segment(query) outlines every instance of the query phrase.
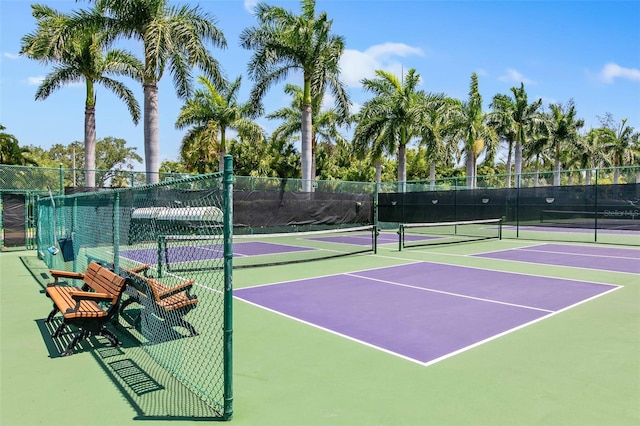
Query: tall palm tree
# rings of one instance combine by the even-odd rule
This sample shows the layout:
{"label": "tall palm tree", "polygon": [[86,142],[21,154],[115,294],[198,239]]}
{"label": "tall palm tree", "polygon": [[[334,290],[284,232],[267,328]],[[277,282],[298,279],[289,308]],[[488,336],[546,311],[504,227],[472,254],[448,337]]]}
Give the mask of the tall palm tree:
{"label": "tall palm tree", "polygon": [[460,114],[462,105],[460,101],[451,98],[447,98],[442,95],[433,96],[425,98],[425,103],[422,110],[423,114],[419,127],[420,142],[427,150],[427,158],[430,163],[429,177],[431,186],[435,185],[436,163],[441,161],[446,163],[454,156],[455,148],[454,140],[456,121],[456,117]]}
{"label": "tall palm tree", "polygon": [[81,17],[84,22],[88,19],[106,29],[112,38],[123,37],[138,40],[143,43],[144,66],[142,79],[144,98],[144,136],[146,177],[147,183],[155,183],[159,181],[159,113],[158,84],[167,70],[171,74],[178,98],[186,99],[192,91],[194,67],[199,67],[206,76],[217,82],[222,82],[222,77],[219,63],[209,52],[207,44],[222,48],[226,47],[226,40],[223,34],[216,26],[216,20],[214,16],[201,10],[199,6],[175,5],[168,0],[93,0],[97,8],[105,13]]}
{"label": "tall palm tree", "polygon": [[613,123],[612,116],[608,115],[603,121],[603,130],[600,135],[601,144],[600,146],[603,151],[610,159],[611,164],[614,168],[614,184],[619,183],[619,168],[627,165],[638,164],[640,161],[640,132],[636,132],[634,128],[627,125],[627,119],[622,119],[619,125]]}
{"label": "tall palm tree", "polygon": [[564,147],[573,148],[579,139],[579,129],[584,126],[584,120],[575,118],[577,113],[572,99],[565,106],[559,103],[550,105],[550,119],[549,138],[553,148],[554,162],[554,186],[560,186],[561,152]]}
{"label": "tall palm tree", "polygon": [[[345,124],[345,118],[339,114],[335,108],[321,110],[321,96],[315,96],[312,100],[312,168],[312,176],[315,178],[317,174],[316,169],[316,151],[318,148],[318,143],[328,145],[345,144],[346,140],[339,131],[339,126]],[[303,101],[304,92],[301,87],[291,84],[286,84],[284,91],[293,97],[292,101],[290,106],[282,108],[267,115],[266,118],[282,120],[282,123],[273,131],[273,135],[276,139],[281,138],[288,139],[296,135],[301,134],[301,126],[300,113]]]}
{"label": "tall palm tree", "polygon": [[297,15],[283,8],[260,3],[255,7],[255,14],[259,25],[243,30],[240,36],[241,47],[254,50],[248,65],[249,75],[256,81],[252,93],[252,102],[257,110],[261,110],[261,100],[268,89],[273,85],[283,81],[294,72],[301,72],[303,79],[303,99],[301,109],[301,168],[305,191],[310,192],[313,178],[312,169],[313,160],[312,133],[313,98],[324,95],[327,85],[331,91],[336,102],[336,110],[339,115],[347,117],[350,104],[349,98],[343,85],[339,78],[339,60],[344,50],[344,38],[331,33],[332,20],[328,19],[326,12],[322,12],[316,15],[315,8],[316,0],[302,0],[302,13]]}
{"label": "tall palm tree", "polygon": [[544,128],[545,119],[540,109],[542,102],[541,98],[530,104],[523,83],[522,82],[519,88],[512,86],[511,91],[513,95],[513,109],[511,113],[512,118],[515,129],[515,164],[516,186],[518,186],[522,172],[523,158],[523,148],[529,141],[532,134],[541,128]]}
{"label": "tall palm tree", "polygon": [[377,78],[371,79],[362,79],[363,89],[373,93],[374,97],[364,103],[359,115],[360,119],[354,133],[354,146],[359,147],[370,146],[371,151],[375,153],[374,158],[380,158],[382,152],[397,153],[398,163],[398,180],[401,191],[406,180],[406,147],[413,137],[418,137],[421,114],[428,95],[416,89],[420,81],[420,76],[415,69],[410,69],[401,81],[396,76],[389,72],[381,70],[376,71]]}
{"label": "tall palm tree", "polygon": [[470,187],[476,187],[476,170],[478,157],[484,152],[491,154],[495,147],[497,140],[495,133],[492,128],[488,126],[488,115],[482,111],[482,98],[479,92],[478,83],[478,78],[476,73],[472,73],[471,78],[468,101],[463,103],[458,119],[458,137],[462,144],[462,151],[465,157],[466,179],[466,185]]}
{"label": "tall palm tree", "polygon": [[597,129],[590,129],[587,134],[579,137],[576,142],[575,148],[572,152],[573,156],[573,161],[581,170],[585,170],[585,185],[591,185],[591,171],[586,169],[598,166],[600,159],[600,153],[597,147],[598,141],[598,133]]}
{"label": "tall palm tree", "polygon": [[[224,167],[224,156],[227,151],[226,135],[228,129],[237,131],[241,137],[259,141],[264,139],[263,130],[250,119],[251,111],[248,104],[239,103],[237,99],[241,84],[241,76],[232,82],[225,80],[220,84],[216,84],[204,76],[199,76],[198,81],[203,87],[194,92],[193,96],[189,98],[183,106],[176,122],[176,128],[181,129],[192,126],[183,140],[183,144],[194,141],[205,142],[201,145],[210,151],[213,145],[217,145],[218,170],[222,171]],[[220,140],[216,140],[219,134]]]}
{"label": "tall palm tree", "polygon": [[126,104],[134,123],[138,123],[140,116],[140,107],[132,91],[122,83],[109,77],[109,75],[124,76],[140,81],[142,76],[142,64],[134,55],[127,51],[119,49],[109,49],[109,42],[104,33],[87,27],[68,31],[72,26],[72,22],[78,15],[66,15],[44,5],[32,5],[32,13],[37,21],[37,30],[22,37],[20,54],[47,64],[53,64],[54,68],[45,78],[38,88],[35,96],[36,100],[44,100],[55,91],[69,84],[84,81],[86,89],[84,131],[85,169],[85,185],[91,187],[95,186],[96,127],[95,115],[96,101],[96,85],[102,85],[111,91]]}
{"label": "tall palm tree", "polygon": [[494,97],[490,106],[493,110],[488,114],[489,125],[493,127],[500,140],[506,142],[507,146],[506,175],[506,187],[510,189],[512,182],[512,161],[515,139],[516,141],[516,125],[514,121],[513,114],[515,107],[515,103],[508,95],[502,94],[496,94]]}

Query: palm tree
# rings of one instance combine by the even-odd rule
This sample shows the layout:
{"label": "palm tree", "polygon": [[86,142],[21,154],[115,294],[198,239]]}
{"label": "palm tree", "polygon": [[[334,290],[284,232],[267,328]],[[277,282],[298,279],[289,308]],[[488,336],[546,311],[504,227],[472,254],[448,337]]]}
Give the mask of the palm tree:
{"label": "palm tree", "polygon": [[478,78],[476,73],[472,73],[468,101],[463,103],[458,118],[458,139],[462,141],[462,151],[465,157],[466,179],[466,186],[471,187],[476,187],[476,169],[478,157],[484,152],[491,154],[494,149],[497,138],[492,128],[488,126],[488,120],[487,116],[482,109],[482,98],[479,92],[478,85]]}
{"label": "palm tree", "polygon": [[[316,151],[318,148],[318,143],[326,145],[345,144],[347,140],[339,133],[339,126],[345,123],[344,117],[339,114],[335,108],[323,110],[320,109],[321,105],[321,97],[317,96],[312,99],[312,168],[312,176],[316,178]],[[280,126],[273,131],[273,137],[277,139],[282,138],[288,139],[297,134],[301,134],[301,126],[300,113],[303,101],[303,88],[292,84],[286,84],[284,91],[293,97],[291,106],[280,109],[266,116],[266,118],[283,120]]]}
{"label": "palm tree", "polygon": [[511,188],[512,160],[514,145],[516,138],[516,125],[514,121],[513,114],[515,107],[515,103],[508,95],[500,94],[496,94],[490,106],[493,110],[488,114],[489,125],[493,127],[500,140],[506,141],[507,145],[506,176],[506,187]]}
{"label": "palm tree", "polygon": [[612,116],[608,114],[602,121],[603,129],[600,136],[601,142],[600,147],[607,156],[611,159],[611,163],[614,168],[614,182],[616,185],[619,181],[619,168],[628,165],[637,164],[640,160],[640,132],[635,132],[634,128],[627,125],[627,119],[622,119],[619,125],[614,124]]}
{"label": "palm tree", "polygon": [[561,151],[563,147],[574,147],[579,138],[578,130],[584,126],[584,120],[580,119],[576,119],[576,108],[572,99],[565,106],[559,103],[550,105],[551,115],[549,134],[549,138],[553,148],[554,162],[554,186],[560,186]]}
{"label": "palm tree", "polygon": [[14,135],[5,132],[6,127],[0,124],[0,164],[15,165],[19,165],[23,166],[30,165],[37,165],[37,162],[25,155],[30,153],[29,149],[25,147],[20,147],[18,140]]}
{"label": "palm tree", "polygon": [[67,85],[84,81],[86,87],[84,133],[85,167],[85,185],[91,187],[95,186],[96,125],[95,119],[96,97],[95,85],[100,84],[110,90],[126,104],[134,122],[138,123],[140,116],[140,107],[132,91],[122,83],[109,77],[109,75],[125,76],[140,81],[142,74],[142,64],[130,52],[119,49],[108,49],[109,43],[104,33],[98,32],[88,28],[78,28],[74,31],[68,31],[72,26],[72,16],[63,14],[51,8],[41,5],[32,5],[32,12],[37,21],[37,30],[22,37],[21,54],[46,64],[54,64],[53,71],[48,74],[38,88],[35,96],[36,100],[44,100],[55,91]]}
{"label": "palm tree", "polygon": [[354,146],[359,150],[369,145],[375,159],[380,159],[383,152],[397,153],[399,190],[401,191],[406,180],[406,147],[413,137],[418,136],[423,108],[427,102],[428,95],[416,89],[420,81],[420,76],[415,69],[410,69],[401,82],[396,76],[389,72],[381,70],[376,71],[377,78],[371,79],[363,79],[362,84],[364,89],[373,93],[374,97],[364,103],[359,115],[360,119],[354,133]]}
{"label": "palm tree", "polygon": [[600,159],[600,153],[597,148],[598,140],[598,133],[597,129],[590,129],[587,134],[579,137],[576,142],[575,148],[572,152],[573,156],[573,162],[578,165],[579,169],[584,170],[585,178],[585,185],[591,185],[591,171],[586,169],[598,166]]}
{"label": "palm tree", "polygon": [[431,186],[435,185],[436,163],[441,161],[446,162],[454,156],[455,146],[452,142],[455,133],[456,119],[460,112],[462,104],[458,100],[444,97],[444,95],[437,95],[426,99],[423,109],[423,116],[420,122],[418,131],[420,135],[421,143],[427,150],[427,156],[430,163],[429,177]]}
{"label": "palm tree", "polygon": [[523,158],[523,147],[528,143],[531,136],[537,130],[544,128],[545,119],[540,109],[542,102],[541,98],[529,105],[528,98],[523,83],[518,87],[512,87],[511,91],[513,95],[513,108],[511,111],[511,116],[515,131],[515,164],[516,186],[520,186],[520,180],[522,172]]}
{"label": "palm tree", "polygon": [[[220,84],[216,84],[204,76],[200,76],[197,81],[202,85],[201,89],[195,91],[194,95],[187,100],[180,113],[176,122],[176,128],[181,129],[193,125],[183,140],[183,145],[195,140],[203,142],[202,146],[210,147],[217,141],[218,170],[222,171],[224,167],[224,156],[227,151],[226,135],[228,129],[237,131],[240,136],[257,141],[264,139],[263,131],[259,126],[250,120],[251,112],[248,105],[239,103],[237,99],[241,84],[241,76],[232,82],[225,80]],[[218,134],[220,138],[219,143],[217,139]]]}
{"label": "palm tree", "polygon": [[207,77],[218,83],[223,81],[218,61],[211,55],[206,46],[207,43],[220,48],[226,47],[226,41],[223,34],[216,26],[216,20],[214,16],[201,10],[198,6],[170,5],[168,0],[93,0],[99,9],[105,11],[106,15],[95,14],[82,17],[84,21],[88,19],[106,29],[112,38],[123,37],[136,39],[143,42],[144,69],[142,81],[144,96],[144,137],[146,178],[148,183],[156,183],[159,179],[159,114],[158,85],[167,68],[172,77],[178,98],[185,99],[191,94],[193,81],[192,74],[195,66],[199,67]]}
{"label": "palm tree", "polygon": [[261,101],[265,93],[272,85],[283,81],[291,74],[297,71],[302,73],[303,81],[303,99],[301,109],[301,166],[304,191],[310,192],[313,178],[312,169],[313,160],[312,133],[313,98],[324,96],[326,85],[329,87],[336,101],[336,112],[343,117],[347,117],[350,104],[349,98],[339,78],[339,61],[344,49],[344,41],[342,37],[331,34],[332,20],[328,19],[326,12],[315,13],[315,0],[302,0],[302,15],[296,15],[283,8],[260,3],[255,7],[255,14],[259,25],[243,30],[240,37],[242,47],[255,50],[248,64],[249,75],[256,81],[252,93],[252,102],[256,110],[262,110]]}

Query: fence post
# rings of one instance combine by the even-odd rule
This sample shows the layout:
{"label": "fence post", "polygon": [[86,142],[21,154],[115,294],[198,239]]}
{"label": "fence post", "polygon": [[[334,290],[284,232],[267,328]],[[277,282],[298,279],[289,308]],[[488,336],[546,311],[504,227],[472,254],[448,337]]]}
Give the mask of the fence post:
{"label": "fence post", "polygon": [[233,159],[231,155],[224,155],[223,191],[224,204],[223,219],[224,259],[224,350],[223,358],[224,366],[224,408],[223,419],[230,419],[233,413],[232,370],[232,307],[233,297],[232,290],[233,248],[232,244],[233,238]]}
{"label": "fence post", "polygon": [[119,272],[119,257],[120,235],[120,225],[119,202],[119,192],[115,192],[114,196],[113,217],[113,234],[114,256],[114,270]]}
{"label": "fence post", "polygon": [[59,165],[59,193],[60,195],[64,195],[63,176],[63,166],[61,162]]}

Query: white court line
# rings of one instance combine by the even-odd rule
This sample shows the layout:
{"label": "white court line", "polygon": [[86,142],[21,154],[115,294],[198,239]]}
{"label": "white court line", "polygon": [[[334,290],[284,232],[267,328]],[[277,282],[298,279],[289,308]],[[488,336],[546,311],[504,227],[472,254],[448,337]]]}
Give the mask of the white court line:
{"label": "white court line", "polygon": [[[636,260],[640,261],[640,251],[639,254],[639,258],[635,258],[631,257],[623,256],[603,255],[599,254],[575,253],[567,252],[563,251],[547,250],[543,250],[529,249],[527,246],[522,248],[512,249],[517,250],[528,252],[546,253],[576,256],[580,256],[601,258],[622,259]],[[535,247],[534,245],[530,247]]]}
{"label": "white court line", "polygon": [[498,301],[498,300],[482,298],[463,294],[450,292],[406,284],[385,280],[373,278],[355,274],[348,273],[343,275],[345,275],[372,281],[419,290],[442,294],[479,301],[527,309],[550,313],[555,311],[523,305]]}
{"label": "white court line", "polygon": [[421,364],[425,366],[429,366],[446,359],[467,351],[476,347],[514,332],[551,317],[597,298],[621,288],[622,287],[615,287],[607,291],[596,295],[554,312],[518,326],[477,342],[473,344],[450,353],[443,356]]}
{"label": "white court line", "polygon": [[[616,287],[620,287],[620,285],[603,282],[594,281],[576,278],[569,278],[547,275],[527,273],[525,272],[517,272],[491,268],[466,265],[461,265],[431,260],[426,261],[422,260],[418,261],[414,259],[402,258],[389,256],[377,255],[377,256],[391,259],[413,261],[413,263],[431,263],[479,270],[499,272],[509,274],[538,277],[551,279],[590,283],[595,284],[611,286]],[[487,260],[487,258],[479,257],[472,255],[463,255],[450,253],[428,252],[419,252],[422,253],[434,253],[439,255],[464,258],[472,258],[480,260]],[[562,265],[552,265],[520,261],[514,261],[499,259],[502,262],[513,262],[522,263],[530,265],[542,265],[554,267],[575,268]],[[609,273],[613,272],[624,273],[624,272],[613,271],[598,269],[594,269],[594,271]],[[498,259],[489,259],[493,261]],[[576,268],[580,270],[585,268]]]}

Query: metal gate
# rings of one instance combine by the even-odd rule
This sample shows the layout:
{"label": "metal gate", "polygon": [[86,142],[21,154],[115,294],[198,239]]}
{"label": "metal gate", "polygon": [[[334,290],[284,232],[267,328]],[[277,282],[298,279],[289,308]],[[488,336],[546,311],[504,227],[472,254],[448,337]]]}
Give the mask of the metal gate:
{"label": "metal gate", "polygon": [[35,225],[34,202],[33,198],[30,194],[4,193],[0,193],[0,204],[1,208],[0,221],[0,229],[2,229],[1,239],[3,248],[10,248],[23,247],[27,249],[34,249],[35,239]]}

